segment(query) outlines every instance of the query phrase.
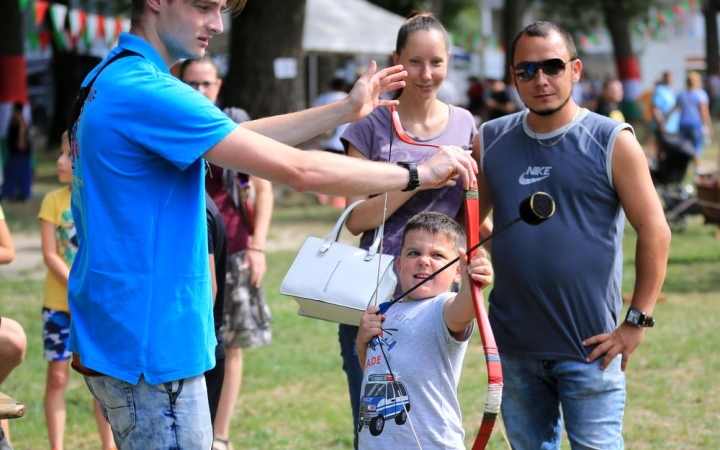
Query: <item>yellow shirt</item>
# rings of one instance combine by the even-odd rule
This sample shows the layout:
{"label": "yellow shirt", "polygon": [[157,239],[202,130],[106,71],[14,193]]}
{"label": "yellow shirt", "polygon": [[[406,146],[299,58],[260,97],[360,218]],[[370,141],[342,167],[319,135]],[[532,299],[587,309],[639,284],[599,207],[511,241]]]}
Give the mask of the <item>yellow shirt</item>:
{"label": "yellow shirt", "polygon": [[5,220],[5,217],[4,212],[1,206],[0,207],[0,220]]}
{"label": "yellow shirt", "polygon": [[[70,189],[66,186],[46,194],[42,202],[38,218],[54,225],[58,253],[70,268],[77,251],[77,240],[75,227],[70,208],[71,194]],[[67,296],[67,285],[53,273],[49,270],[46,277],[43,306],[56,311],[69,311]]]}

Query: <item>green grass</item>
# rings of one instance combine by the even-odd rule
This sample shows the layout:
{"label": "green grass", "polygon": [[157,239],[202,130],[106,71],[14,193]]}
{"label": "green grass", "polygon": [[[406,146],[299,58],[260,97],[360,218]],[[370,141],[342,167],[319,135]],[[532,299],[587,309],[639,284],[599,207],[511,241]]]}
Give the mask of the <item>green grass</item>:
{"label": "green grass", "polygon": [[[657,305],[654,314],[658,323],[632,357],[627,373],[628,397],[624,425],[624,438],[628,449],[716,449],[720,440],[720,384],[717,380],[720,369],[720,341],[716,334],[720,305],[720,240],[714,236],[717,227],[703,225],[700,217],[692,217],[685,232],[673,237],[664,292],[668,299]],[[268,273],[265,283],[269,303],[275,318],[272,345],[246,351],[243,386],[232,424],[232,440],[235,450],[291,448],[296,449],[350,449],[352,441],[352,427],[349,403],[337,340],[336,325],[298,316],[296,302],[278,294],[278,285],[296,253],[283,251],[268,254]],[[26,403],[26,417],[11,421],[12,436],[16,450],[42,449],[47,447],[42,403],[46,365],[42,358],[40,310],[43,284],[40,279],[0,279],[0,314],[15,318],[26,328],[29,345],[26,360],[2,386],[2,391]],[[481,419],[486,390],[486,375],[480,339],[474,335],[465,362],[459,391],[468,445],[473,440]],[[67,395],[68,411],[66,447],[81,450],[97,449],[99,443],[91,408],[91,398],[79,375],[72,373]],[[318,220],[329,230],[339,212],[317,206],[279,207],[274,217],[274,227],[301,222],[317,226]],[[6,209],[12,232],[33,232],[36,212],[30,205],[13,205]],[[626,231],[624,286],[627,293],[634,282],[634,231],[628,226]],[[494,450],[508,449],[497,426],[489,447]]]}
{"label": "green grass", "polygon": [[[646,340],[633,356],[628,371],[628,400],[624,430],[628,449],[715,449],[720,439],[716,424],[720,418],[720,386],[716,381],[720,363],[720,340],[715,336],[720,309],[717,294],[720,284],[720,240],[713,238],[714,228],[693,220],[685,232],[674,237],[665,292],[668,298],[656,307],[657,327],[648,331]],[[297,316],[295,301],[277,294],[277,287],[294,256],[293,252],[269,253],[269,272],[265,283],[275,320],[273,326],[274,342],[271,346],[246,351],[244,383],[232,426],[232,439],[235,449],[347,449],[351,447],[351,421],[344,374],[341,368],[335,325]],[[41,350],[41,322],[39,313],[42,297],[42,280],[0,280],[3,315],[13,317],[23,324],[29,337],[29,346],[26,360],[2,387],[2,391],[17,397],[27,405],[25,418],[12,421],[12,433],[16,449],[42,449],[46,442],[42,405],[45,371]],[[466,360],[460,391],[468,440],[474,438],[485,400],[486,376],[479,338],[474,335]],[[90,396],[78,375],[73,372],[68,392],[68,418],[67,441],[77,450],[97,448],[98,444],[91,408]],[[634,233],[628,232],[626,243],[626,286],[632,286]],[[491,449],[508,448],[497,430],[491,442]]]}

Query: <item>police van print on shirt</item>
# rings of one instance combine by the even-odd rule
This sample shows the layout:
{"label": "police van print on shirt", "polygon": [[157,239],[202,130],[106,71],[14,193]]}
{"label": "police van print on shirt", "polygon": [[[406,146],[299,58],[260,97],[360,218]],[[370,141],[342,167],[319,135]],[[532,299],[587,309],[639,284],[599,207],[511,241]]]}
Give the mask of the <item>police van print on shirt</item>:
{"label": "police van print on shirt", "polygon": [[[367,427],[372,436],[377,436],[381,434],[387,421],[393,419],[397,425],[403,425],[407,422],[408,414],[410,410],[410,399],[405,385],[401,382],[396,380],[394,375],[389,370],[385,373],[376,373],[368,375],[368,379],[361,398],[358,425],[358,431],[360,432]],[[370,356],[365,367],[386,363],[382,361],[385,351],[390,352],[397,342],[392,337],[397,328],[382,329],[381,335],[375,337],[369,345],[372,350],[383,349],[382,356]]]}

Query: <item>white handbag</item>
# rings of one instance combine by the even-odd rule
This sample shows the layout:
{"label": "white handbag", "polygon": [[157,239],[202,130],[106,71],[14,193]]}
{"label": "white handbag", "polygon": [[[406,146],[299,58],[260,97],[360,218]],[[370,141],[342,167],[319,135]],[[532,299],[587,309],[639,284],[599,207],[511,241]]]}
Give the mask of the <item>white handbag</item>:
{"label": "white handbag", "polygon": [[376,230],[374,241],[368,250],[338,242],[341,230],[347,218],[354,208],[363,201],[358,201],[349,206],[340,217],[327,238],[311,237],[307,239],[287,273],[280,287],[280,294],[294,297],[299,305],[299,315],[350,325],[358,325],[362,315],[371,303],[379,304],[392,298],[397,282],[393,267],[394,256],[378,253],[383,231],[383,225]]}

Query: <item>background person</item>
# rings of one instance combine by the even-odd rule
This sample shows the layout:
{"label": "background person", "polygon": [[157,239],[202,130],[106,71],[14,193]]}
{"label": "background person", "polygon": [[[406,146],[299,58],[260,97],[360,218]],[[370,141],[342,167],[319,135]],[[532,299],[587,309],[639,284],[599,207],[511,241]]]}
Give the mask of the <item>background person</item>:
{"label": "background person", "polygon": [[[469,150],[477,133],[474,118],[467,110],[441,102],[437,97],[437,92],[447,75],[449,56],[449,40],[445,27],[429,12],[417,12],[410,15],[398,32],[396,49],[393,53],[393,63],[403,65],[408,72],[405,87],[395,96],[399,102],[397,110],[407,133],[418,141],[428,144],[454,145]],[[347,228],[355,235],[362,234],[360,246],[366,249],[371,245],[376,230],[385,217],[383,253],[399,256],[403,229],[410,218],[422,211],[437,211],[456,218],[460,215],[464,199],[464,186],[458,185],[389,193],[387,199],[387,212],[383,213],[385,206],[385,195],[348,197],[347,205],[362,199],[367,200],[356,207],[346,221]],[[362,120],[349,126],[342,138],[346,145],[348,155],[361,160],[421,163],[436,153],[436,148],[407,145],[388,133],[391,122],[390,110],[379,108]],[[363,375],[357,358],[356,339],[359,327],[340,323],[338,331],[343,367],[348,383],[356,441],[358,413]],[[402,293],[399,283],[395,293]]]}
{"label": "background person", "polygon": [[[269,181],[230,170],[208,162],[208,171],[205,177],[205,188],[220,211],[227,233],[227,270],[222,272],[225,279],[222,300],[224,304],[221,317],[223,343],[225,350],[225,371],[222,392],[214,421],[214,447],[221,450],[228,447],[231,420],[242,383],[243,363],[243,348],[252,348],[267,345],[273,341],[270,326],[272,319],[261,285],[266,271],[265,245],[269,229],[274,202],[272,185]],[[198,90],[216,105],[222,83],[216,66],[209,56],[194,60],[186,60],[180,67],[180,79]],[[224,112],[238,124],[249,120],[247,113],[240,108],[224,108]],[[251,185],[254,192],[253,204],[248,208],[246,201]]]}
{"label": "background person", "polygon": [[23,202],[30,198],[31,194],[32,174],[30,128],[23,114],[24,105],[18,102],[13,104],[11,116],[7,130],[8,158],[4,167],[4,181],[2,195],[3,200],[19,201]]}
{"label": "background person", "polygon": [[680,137],[692,143],[695,150],[695,167],[697,168],[705,146],[705,140],[712,135],[712,125],[711,121],[709,96],[703,88],[702,76],[697,71],[690,71],[687,76],[686,81],[687,90],[677,95],[677,101],[675,105],[668,114],[671,114],[677,110],[680,112],[679,127],[679,133]]}
{"label": "background person", "polygon": [[[660,201],[653,185],[645,155],[628,124],[619,123],[581,108],[572,98],[573,85],[579,81],[583,69],[571,34],[552,22],[537,22],[523,29],[510,44],[511,69],[526,110],[481,125],[479,139],[481,171],[478,178],[482,220],[492,209],[494,222],[499,226],[516,218],[519,203],[537,190],[551,194],[558,207],[552,219],[537,227],[517,226],[492,239],[495,280],[489,299],[489,316],[502,359],[503,383],[502,413],[511,447],[520,450],[560,447],[563,423],[572,448],[623,449],[622,422],[626,397],[625,370],[632,354],[644,338],[666,270],[670,233]],[[623,230],[626,217],[638,236],[635,252],[636,279],[628,316],[621,318],[622,253]]]}
{"label": "background person", "polygon": [[80,246],[70,273],[69,300],[73,314],[69,345],[73,355],[73,367],[85,376],[85,380],[111,425],[116,443],[123,449],[146,449],[149,441],[184,449],[210,448],[213,439],[204,373],[215,365],[215,338],[208,256],[204,185],[205,161],[287,185],[294,189],[338,195],[359,195],[405,189],[418,176],[421,187],[439,187],[459,177],[466,188],[475,181],[476,163],[465,153],[449,147],[440,148],[415,174],[411,167],[366,162],[322,152],[302,151],[287,146],[305,141],[328,128],[365,117],[377,106],[393,104],[379,99],[380,93],[402,87],[405,74],[399,66],[378,71],[373,62],[345,99],[322,107],[237,125],[207,98],[170,74],[169,68],[182,58],[201,58],[212,36],[223,30],[221,11],[235,11],[243,5],[239,0],[194,2],[155,0],[133,1],[130,33],[120,33],[118,46],[85,78],[83,88],[92,82],[92,94],[84,101],[69,136],[74,160],[72,208]]}
{"label": "background person", "polygon": [[[45,419],[50,447],[54,450],[62,450],[64,446],[64,434],[67,417],[65,402],[65,394],[69,379],[69,371],[71,352],[67,349],[71,318],[67,297],[67,286],[70,269],[77,251],[77,240],[76,231],[70,208],[72,173],[68,136],[66,131],[61,138],[61,151],[57,163],[58,179],[64,186],[48,193],[43,199],[38,216],[41,224],[41,244],[44,262],[48,270],[45,281],[45,287],[42,310],[43,328],[44,358],[48,362],[44,401]],[[93,399],[93,408],[101,439],[103,450],[109,450],[115,447],[110,426],[100,411],[97,400]]]}
{"label": "background person", "polygon": [[[365,426],[374,427],[368,417],[360,417],[360,449],[395,448],[412,448],[417,440],[417,448],[448,449],[465,449],[461,414],[457,391],[462,366],[469,338],[472,334],[475,312],[470,286],[470,279],[478,282],[482,290],[492,282],[492,268],[482,248],[475,254],[469,264],[464,248],[466,244],[465,233],[458,223],[444,214],[426,211],[418,214],[408,221],[403,235],[400,254],[396,261],[403,291],[407,291],[460,255],[461,262],[455,263],[390,307],[385,314],[379,315],[380,308],[375,305],[369,307],[362,317],[357,338],[358,360],[364,371],[363,393],[373,389],[371,380],[391,378],[406,390],[398,397],[411,400],[408,423],[399,424],[388,417],[380,434],[376,436]],[[459,293],[452,292],[462,278],[462,286]]]}
{"label": "background person", "polygon": [[609,78],[604,81],[600,96],[598,99],[595,111],[596,113],[613,119],[620,122],[625,122],[625,118],[620,109],[620,102],[622,101],[624,93],[621,81],[616,78]]}
{"label": "background person", "polygon": [[227,254],[227,236],[225,226],[221,215],[212,199],[206,192],[206,213],[207,221],[209,266],[212,283],[213,307],[213,315],[214,327],[217,343],[215,350],[216,365],[204,373],[207,391],[211,422],[214,424],[216,417],[224,382],[225,370],[226,350],[222,338],[222,323],[223,317]]}
{"label": "background person", "polygon": [[[345,151],[340,138],[349,124],[343,124],[323,133],[316,138],[316,146],[323,150],[340,154],[344,154]],[[330,81],[328,90],[317,97],[313,103],[313,107],[326,105],[341,99],[346,96],[349,87],[346,81],[342,78],[336,77]],[[322,194],[316,194],[321,204],[343,209],[345,208],[345,198],[341,197],[333,197]]]}
{"label": "background person", "polygon": [[[23,362],[27,345],[26,335],[21,325],[14,320],[7,317],[0,316],[0,386],[13,370]],[[0,264],[8,264],[14,259],[15,255],[14,246],[10,232],[7,225],[2,207],[0,207]],[[0,420],[0,450],[12,450],[9,439],[9,425],[7,420]]]}

